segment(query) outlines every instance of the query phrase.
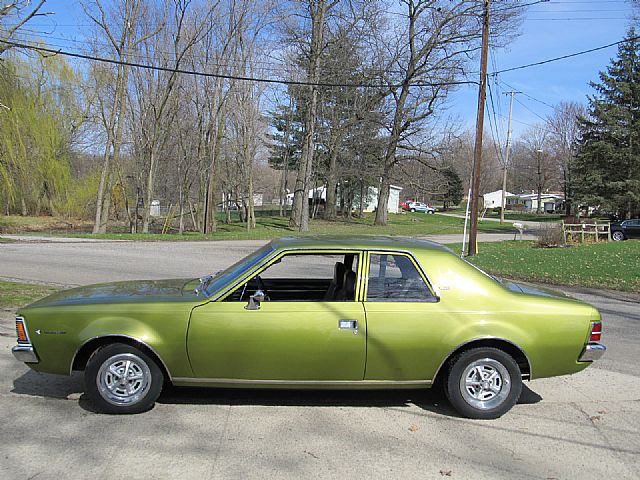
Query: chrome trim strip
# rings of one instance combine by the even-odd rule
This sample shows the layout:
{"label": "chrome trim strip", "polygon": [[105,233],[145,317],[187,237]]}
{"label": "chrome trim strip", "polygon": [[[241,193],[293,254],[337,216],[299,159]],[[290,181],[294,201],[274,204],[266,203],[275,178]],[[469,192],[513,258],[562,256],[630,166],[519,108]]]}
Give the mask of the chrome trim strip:
{"label": "chrome trim strip", "polygon": [[294,386],[298,385],[323,386],[360,386],[364,385],[373,386],[383,386],[387,385],[392,386],[400,386],[405,385],[410,386],[425,385],[431,385],[433,381],[427,380],[395,381],[389,380],[363,380],[359,381],[337,380],[333,381],[321,380],[262,380],[240,379],[218,378],[203,378],[181,377],[176,377],[172,380],[182,383],[200,383],[240,385],[271,385]]}
{"label": "chrome trim strip", "polygon": [[12,353],[17,360],[21,362],[28,363],[39,363],[39,359],[32,345],[20,344],[12,347]]}
{"label": "chrome trim strip", "polygon": [[606,350],[606,346],[599,343],[588,343],[583,350],[578,360],[580,362],[592,362],[600,359]]}
{"label": "chrome trim strip", "polygon": [[522,352],[529,367],[529,380],[533,379],[533,372],[531,364],[529,358],[524,349],[523,349],[518,345],[506,339],[498,337],[486,336],[484,337],[480,337],[469,340],[458,345],[447,353],[444,360],[440,364],[433,377],[433,380],[435,380],[441,369],[450,357],[453,352],[464,346],[477,341],[488,340],[496,340],[503,341],[512,345]]}
{"label": "chrome trim strip", "polygon": [[120,338],[126,338],[134,341],[148,348],[159,359],[163,366],[169,377],[169,381],[173,381],[170,371],[165,363],[162,358],[153,347],[142,341],[137,338],[128,335],[122,334],[106,334],[104,335],[98,335],[90,338],[83,342],[78,348],[74,354],[71,361],[70,365],[69,374],[71,375],[73,371],[73,366],[77,355],[80,350],[88,343],[94,340],[101,338],[111,337]]}

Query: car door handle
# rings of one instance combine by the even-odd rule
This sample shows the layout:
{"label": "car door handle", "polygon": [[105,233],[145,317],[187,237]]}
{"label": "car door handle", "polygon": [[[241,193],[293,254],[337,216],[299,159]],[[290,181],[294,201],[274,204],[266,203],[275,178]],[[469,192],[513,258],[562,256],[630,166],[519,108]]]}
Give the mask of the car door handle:
{"label": "car door handle", "polygon": [[358,321],[356,320],[339,320],[339,329],[344,330],[353,330],[355,335],[357,335],[358,331]]}

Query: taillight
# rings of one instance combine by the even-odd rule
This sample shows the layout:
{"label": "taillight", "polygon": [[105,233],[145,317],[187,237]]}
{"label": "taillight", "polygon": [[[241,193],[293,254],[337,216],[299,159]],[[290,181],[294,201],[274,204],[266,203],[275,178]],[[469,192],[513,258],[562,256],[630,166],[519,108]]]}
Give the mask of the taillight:
{"label": "taillight", "polygon": [[598,342],[601,340],[602,332],[602,323],[600,322],[593,322],[591,325],[591,329],[589,341],[592,342]]}
{"label": "taillight", "polygon": [[25,323],[23,318],[17,316],[16,322],[17,343],[22,344],[28,344],[30,343],[26,329]]}

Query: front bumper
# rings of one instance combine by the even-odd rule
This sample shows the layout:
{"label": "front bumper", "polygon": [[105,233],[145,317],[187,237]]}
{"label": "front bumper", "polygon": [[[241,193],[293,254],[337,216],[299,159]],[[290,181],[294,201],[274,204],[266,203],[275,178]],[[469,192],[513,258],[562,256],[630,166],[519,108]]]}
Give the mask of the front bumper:
{"label": "front bumper", "polygon": [[39,359],[32,345],[17,345],[12,348],[12,352],[15,358],[20,361],[26,363],[39,363]]}
{"label": "front bumper", "polygon": [[600,359],[606,350],[605,346],[599,343],[588,343],[583,350],[579,358],[579,362],[591,362]]}

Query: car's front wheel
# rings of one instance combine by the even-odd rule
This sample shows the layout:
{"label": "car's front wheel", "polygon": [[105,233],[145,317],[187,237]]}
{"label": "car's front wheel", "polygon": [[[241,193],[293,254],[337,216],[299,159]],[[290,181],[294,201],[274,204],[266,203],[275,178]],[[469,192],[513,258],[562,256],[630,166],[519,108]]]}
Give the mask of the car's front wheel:
{"label": "car's front wheel", "polygon": [[621,241],[625,239],[623,232],[619,231],[614,231],[612,234],[612,239],[615,241]]}
{"label": "car's front wheel", "polygon": [[410,211],[411,212],[415,213],[416,212],[415,208],[411,208]]}
{"label": "car's front wheel", "polygon": [[446,381],[446,394],[453,407],[463,416],[475,419],[494,419],[501,416],[513,407],[519,398],[522,388],[521,373],[518,365],[512,357],[503,351],[495,348],[476,348],[465,351],[453,358],[449,365],[449,371]]}
{"label": "car's front wheel", "polygon": [[151,408],[161,393],[164,381],[163,373],[155,361],[139,349],[125,344],[115,343],[102,348],[96,351],[89,360],[85,372],[85,390],[90,399],[99,410],[105,413],[125,414],[140,413]]}

